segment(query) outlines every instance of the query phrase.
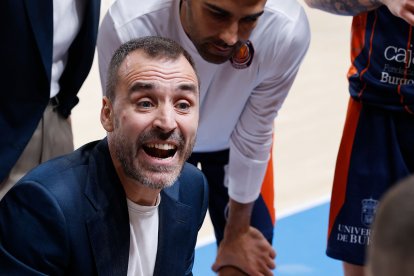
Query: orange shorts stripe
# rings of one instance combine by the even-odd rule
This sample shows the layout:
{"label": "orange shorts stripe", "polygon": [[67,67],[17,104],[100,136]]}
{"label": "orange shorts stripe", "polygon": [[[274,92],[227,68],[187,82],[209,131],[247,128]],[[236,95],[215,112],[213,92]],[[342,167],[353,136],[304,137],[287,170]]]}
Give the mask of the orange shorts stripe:
{"label": "orange shorts stripe", "polygon": [[337,158],[331,199],[329,221],[328,236],[330,235],[334,222],[344,203],[346,192],[346,187],[348,179],[348,174],[352,150],[356,130],[362,105],[351,98],[349,99],[347,114],[341,142]]}

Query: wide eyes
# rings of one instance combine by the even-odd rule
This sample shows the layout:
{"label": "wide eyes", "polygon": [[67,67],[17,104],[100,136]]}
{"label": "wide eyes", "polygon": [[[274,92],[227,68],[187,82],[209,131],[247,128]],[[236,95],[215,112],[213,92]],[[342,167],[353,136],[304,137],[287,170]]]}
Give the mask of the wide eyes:
{"label": "wide eyes", "polygon": [[152,102],[153,101],[151,101],[147,99],[142,99],[136,103],[137,107],[141,109],[149,109],[155,106]]}
{"label": "wide eyes", "polygon": [[[148,111],[153,109],[157,107],[157,102],[154,100],[147,98],[142,98],[138,100],[137,100],[135,104],[138,110],[143,111]],[[190,110],[192,105],[190,100],[185,99],[178,99],[180,100],[175,100],[175,103],[173,103],[174,108],[177,112],[182,113],[188,113]]]}
{"label": "wide eyes", "polygon": [[184,100],[179,101],[176,105],[175,104],[176,109],[182,112],[188,112],[191,106],[189,102]]}

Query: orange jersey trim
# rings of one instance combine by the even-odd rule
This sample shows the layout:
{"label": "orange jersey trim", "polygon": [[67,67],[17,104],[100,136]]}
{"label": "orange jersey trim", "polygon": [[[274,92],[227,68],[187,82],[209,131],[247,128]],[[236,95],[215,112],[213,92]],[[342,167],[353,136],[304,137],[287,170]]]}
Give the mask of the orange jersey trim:
{"label": "orange jersey trim", "polygon": [[359,56],[365,46],[366,22],[367,24],[367,13],[362,13],[362,14],[355,16],[354,17],[352,22],[351,35],[352,38],[351,43],[351,66],[349,69],[348,74],[348,78],[358,72],[357,68],[354,66],[354,62],[357,56]]}

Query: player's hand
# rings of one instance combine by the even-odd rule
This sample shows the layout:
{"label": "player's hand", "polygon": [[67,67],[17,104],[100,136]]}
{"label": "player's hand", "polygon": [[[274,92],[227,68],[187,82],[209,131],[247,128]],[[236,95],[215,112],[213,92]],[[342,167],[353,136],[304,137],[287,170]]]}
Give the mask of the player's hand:
{"label": "player's hand", "polygon": [[[245,273],[252,276],[273,275],[272,271],[275,267],[275,263],[274,259],[276,256],[276,252],[262,234],[256,229],[249,226],[245,232],[236,232],[225,233],[224,237],[220,244],[215,262],[212,267],[215,272],[219,272],[221,269],[227,266],[233,266],[239,269]],[[242,274],[219,274],[222,275],[244,275]],[[230,272],[236,273],[234,270]],[[226,271],[223,271],[219,273],[223,273]]]}
{"label": "player's hand", "polygon": [[414,25],[414,0],[380,0],[383,4],[387,6],[391,13],[396,16],[401,18],[411,25]]}
{"label": "player's hand", "polygon": [[219,270],[217,275],[220,276],[247,276],[249,275],[245,273],[239,269],[235,267],[231,266],[224,266]]}

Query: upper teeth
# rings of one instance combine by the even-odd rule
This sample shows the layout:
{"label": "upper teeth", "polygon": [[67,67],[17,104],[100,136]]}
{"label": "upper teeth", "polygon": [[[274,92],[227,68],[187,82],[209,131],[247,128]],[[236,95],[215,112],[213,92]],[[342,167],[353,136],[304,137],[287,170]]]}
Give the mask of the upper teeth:
{"label": "upper teeth", "polygon": [[175,148],[175,146],[170,144],[147,144],[147,147],[160,149],[165,150],[170,150]]}

